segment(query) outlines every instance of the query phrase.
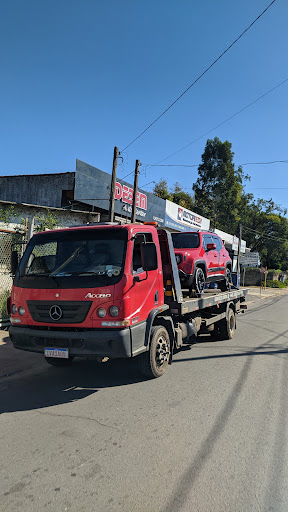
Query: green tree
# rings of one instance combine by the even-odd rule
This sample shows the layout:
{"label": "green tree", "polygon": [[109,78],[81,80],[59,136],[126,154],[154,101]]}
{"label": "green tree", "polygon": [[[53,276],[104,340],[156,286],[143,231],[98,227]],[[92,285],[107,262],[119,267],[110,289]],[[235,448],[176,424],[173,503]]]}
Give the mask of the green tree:
{"label": "green tree", "polygon": [[269,200],[259,199],[257,201],[253,200],[249,205],[241,220],[243,224],[243,237],[252,251],[256,251],[260,253],[261,263],[269,268],[287,270],[288,266],[288,221],[286,217],[287,210],[283,209],[274,203],[272,199]]}
{"label": "green tree", "polygon": [[52,212],[50,211],[52,210],[47,209],[46,212],[39,215],[35,217],[35,230],[40,231],[45,231],[45,229],[52,230],[56,228],[59,224],[59,222],[58,215]]}
{"label": "green tree", "polygon": [[171,196],[168,190],[168,187],[167,182],[165,179],[161,178],[159,182],[155,184],[153,191],[153,194],[165,200],[167,200],[165,199],[171,200]]}
{"label": "green tree", "polygon": [[206,217],[210,218],[212,227],[217,227],[227,232],[235,233],[239,222],[241,218],[241,210],[245,202],[249,204],[249,197],[245,197],[244,188],[244,182],[250,178],[246,174],[245,176],[241,167],[235,168],[233,161],[232,145],[229,141],[221,142],[219,138],[215,137],[214,140],[208,138],[202,158],[202,162],[198,168],[198,180],[193,184],[195,207],[197,212]]}
{"label": "green tree", "polygon": [[193,199],[191,195],[183,189],[183,187],[177,181],[174,186],[168,190],[167,180],[161,178],[159,182],[155,184],[153,192],[156,195],[161,198],[169,200],[181,206],[190,210],[193,208]]}
{"label": "green tree", "polygon": [[177,182],[176,182],[173,189],[171,191],[172,202],[178,204],[183,207],[188,209],[191,210],[193,209],[193,199],[191,195],[187,192],[184,191],[182,186]]}
{"label": "green tree", "polygon": [[0,208],[0,221],[4,222],[7,226],[8,225],[17,217],[17,214],[13,205],[9,205],[11,206],[5,208],[3,207]]}

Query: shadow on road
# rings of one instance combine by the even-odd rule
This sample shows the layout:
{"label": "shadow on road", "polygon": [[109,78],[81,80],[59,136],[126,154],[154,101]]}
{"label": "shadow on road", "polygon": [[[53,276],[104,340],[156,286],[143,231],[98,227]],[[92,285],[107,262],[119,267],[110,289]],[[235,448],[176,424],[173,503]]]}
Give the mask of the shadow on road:
{"label": "shadow on road", "polygon": [[[171,512],[183,510],[186,504],[194,484],[199,477],[206,463],[212,455],[213,451],[218,439],[224,430],[229,419],[232,413],[235,408],[252,366],[253,357],[248,357],[244,362],[241,372],[223,407],[215,419],[213,426],[201,445],[195,457],[185,471],[180,477],[178,483],[167,504],[162,510],[162,512]],[[288,353],[288,348],[284,348],[279,350],[261,350],[268,345],[273,347],[273,342],[287,334],[288,330],[285,330],[258,347],[256,347],[254,351],[243,353],[226,354],[213,356],[208,356],[185,359],[185,361],[193,360],[245,356],[267,354]],[[279,449],[279,445],[277,445],[274,452],[278,454]],[[283,421],[279,428],[283,429]],[[179,358],[175,362],[181,361]]]}
{"label": "shadow on road", "polygon": [[[0,413],[39,409],[80,400],[104,388],[127,385],[146,380],[138,374],[134,360],[112,360],[105,363],[76,359],[71,367],[65,368],[55,368],[48,365],[40,355],[20,352],[15,350],[15,356],[18,361],[21,356],[27,367],[21,369],[21,367],[5,375],[2,368],[0,383]],[[29,357],[33,360],[31,364],[27,369]],[[0,361],[1,359],[1,349],[5,348],[5,343],[0,348]],[[14,349],[9,347],[10,353],[14,354]]]}

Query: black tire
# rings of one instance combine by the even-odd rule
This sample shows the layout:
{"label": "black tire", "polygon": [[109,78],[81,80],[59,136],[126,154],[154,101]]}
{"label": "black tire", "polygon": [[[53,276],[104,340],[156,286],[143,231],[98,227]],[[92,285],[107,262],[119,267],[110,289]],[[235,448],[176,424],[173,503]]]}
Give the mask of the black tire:
{"label": "black tire", "polygon": [[219,340],[223,340],[232,339],[234,335],[236,327],[236,318],[234,310],[231,308],[229,308],[227,316],[228,317],[215,324],[215,338]]}
{"label": "black tire", "polygon": [[64,359],[51,357],[45,357],[46,362],[51,365],[57,367],[67,367],[71,366],[74,358],[70,356],[68,359]]}
{"label": "black tire", "polygon": [[204,292],[206,281],[205,274],[202,268],[198,266],[195,270],[193,282],[192,286],[190,289],[190,297],[201,297]]}
{"label": "black tire", "polygon": [[137,357],[138,362],[141,373],[146,377],[151,378],[156,378],[162,376],[165,372],[167,368],[169,363],[171,346],[169,335],[165,327],[161,326],[154,326],[151,330],[149,351],[146,352]]}
{"label": "black tire", "polygon": [[218,283],[220,290],[224,292],[226,291],[230,291],[231,288],[232,278],[231,270],[228,268],[226,268],[225,273],[225,278]]}

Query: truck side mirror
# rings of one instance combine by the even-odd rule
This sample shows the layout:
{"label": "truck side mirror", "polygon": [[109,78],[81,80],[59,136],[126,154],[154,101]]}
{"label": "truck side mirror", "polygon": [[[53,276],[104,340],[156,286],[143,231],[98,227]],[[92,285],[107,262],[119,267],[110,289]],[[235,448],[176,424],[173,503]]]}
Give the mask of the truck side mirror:
{"label": "truck side mirror", "polygon": [[11,269],[12,275],[15,275],[18,267],[18,252],[14,250],[11,253]]}
{"label": "truck side mirror", "polygon": [[214,250],[216,250],[216,244],[214,243],[208,243],[207,246],[207,251]]}
{"label": "truck side mirror", "polygon": [[157,254],[156,245],[152,242],[149,242],[141,244],[141,257],[142,267],[144,271],[148,271],[155,270],[158,268]]}

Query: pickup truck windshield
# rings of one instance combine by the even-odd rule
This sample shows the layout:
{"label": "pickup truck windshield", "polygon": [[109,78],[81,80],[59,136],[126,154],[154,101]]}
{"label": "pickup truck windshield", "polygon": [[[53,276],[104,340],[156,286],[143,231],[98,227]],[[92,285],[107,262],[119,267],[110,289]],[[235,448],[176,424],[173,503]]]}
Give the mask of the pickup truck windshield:
{"label": "pickup truck windshield", "polygon": [[179,249],[190,249],[199,247],[199,234],[195,232],[196,233],[193,232],[189,233],[173,233],[171,234],[173,242],[174,248]]}
{"label": "pickup truck windshield", "polygon": [[35,235],[30,241],[20,264],[18,273],[15,278],[19,286],[31,287],[35,287],[35,280],[41,287],[90,287],[112,285],[119,281],[122,277],[125,258],[127,233],[124,229],[107,229],[72,230],[68,232],[58,232]]}

